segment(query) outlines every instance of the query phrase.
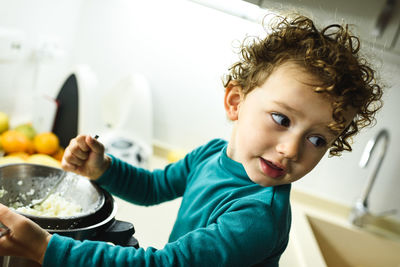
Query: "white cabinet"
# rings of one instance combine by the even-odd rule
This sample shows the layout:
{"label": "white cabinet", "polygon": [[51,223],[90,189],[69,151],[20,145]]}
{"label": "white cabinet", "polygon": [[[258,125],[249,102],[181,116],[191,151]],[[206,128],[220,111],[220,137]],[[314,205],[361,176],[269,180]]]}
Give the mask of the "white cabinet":
{"label": "white cabinet", "polygon": [[[280,10],[287,12],[289,10],[296,11],[309,16],[315,19],[319,25],[323,25],[335,23],[340,23],[344,22],[351,25],[353,33],[360,36],[363,41],[373,47],[379,49],[390,50],[400,52],[398,41],[396,45],[396,38],[399,34],[400,26],[400,0],[337,0],[333,1],[325,0],[256,0],[243,0],[258,5],[262,8]],[[380,31],[378,25],[382,26]]]}

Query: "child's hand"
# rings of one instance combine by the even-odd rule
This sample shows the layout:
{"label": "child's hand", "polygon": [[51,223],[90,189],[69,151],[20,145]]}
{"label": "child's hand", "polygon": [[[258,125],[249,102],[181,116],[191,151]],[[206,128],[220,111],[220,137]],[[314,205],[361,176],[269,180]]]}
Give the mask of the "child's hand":
{"label": "child's hand", "polygon": [[40,265],[43,261],[46,249],[51,236],[47,231],[43,230],[40,226],[23,216],[15,213],[10,210],[4,205],[0,204],[0,222],[5,225],[10,229],[10,232],[0,238],[0,256],[16,256],[30,259],[40,263]]}
{"label": "child's hand", "polygon": [[105,172],[109,166],[111,161],[111,158],[104,154],[105,149],[103,145],[94,138],[88,135],[78,135],[77,137],[71,140],[69,145],[65,150],[63,158],[61,163],[62,167],[65,171],[71,171],[84,176],[88,177],[90,179],[95,180],[101,176]]}

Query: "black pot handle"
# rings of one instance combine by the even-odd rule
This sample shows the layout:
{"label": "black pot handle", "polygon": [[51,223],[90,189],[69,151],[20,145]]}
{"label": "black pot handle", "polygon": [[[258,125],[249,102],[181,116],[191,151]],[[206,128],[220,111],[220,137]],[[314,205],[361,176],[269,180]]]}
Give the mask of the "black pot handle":
{"label": "black pot handle", "polygon": [[134,246],[134,247],[138,246],[138,241],[134,238],[133,237],[134,232],[135,234],[135,230],[133,224],[128,222],[116,220],[114,220],[114,221],[103,233],[99,233],[98,238],[98,240],[109,242],[110,242],[116,245],[125,246]]}

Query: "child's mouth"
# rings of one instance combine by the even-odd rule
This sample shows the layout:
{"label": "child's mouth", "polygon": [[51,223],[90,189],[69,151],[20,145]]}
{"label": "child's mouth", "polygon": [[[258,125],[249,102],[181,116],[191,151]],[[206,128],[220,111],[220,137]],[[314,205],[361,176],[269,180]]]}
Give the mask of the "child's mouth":
{"label": "child's mouth", "polygon": [[274,178],[278,178],[282,176],[286,173],[285,170],[275,165],[271,162],[262,158],[260,158],[260,163],[262,171],[268,176]]}

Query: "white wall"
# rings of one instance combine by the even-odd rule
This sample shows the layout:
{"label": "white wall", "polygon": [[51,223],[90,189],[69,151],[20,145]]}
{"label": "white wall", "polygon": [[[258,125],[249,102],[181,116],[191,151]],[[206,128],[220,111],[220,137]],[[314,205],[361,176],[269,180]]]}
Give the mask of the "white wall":
{"label": "white wall", "polygon": [[[89,64],[98,76],[99,82],[98,91],[100,95],[109,91],[118,80],[132,72],[140,72],[148,78],[152,91],[154,106],[154,138],[177,147],[188,149],[195,147],[214,137],[228,137],[230,126],[225,117],[222,100],[223,92],[221,77],[228,67],[236,58],[232,51],[232,41],[241,40],[248,34],[261,34],[261,26],[185,0],[155,1],[121,0],[93,0],[57,1],[57,4],[47,0],[36,1],[34,5],[28,0],[8,1],[0,0],[0,26],[21,29],[26,32],[28,41],[34,44],[41,34],[57,38],[65,51],[65,56],[58,60],[44,64],[40,71],[40,82],[47,85],[49,92],[64,71],[78,64]],[[365,183],[369,169],[362,170],[357,166],[364,144],[382,127],[389,128],[391,135],[391,145],[371,196],[371,205],[374,213],[394,208],[400,210],[400,181],[398,177],[400,156],[398,151],[400,131],[397,115],[400,111],[397,103],[400,99],[399,85],[399,56],[386,55],[383,74],[390,88],[385,97],[385,107],[379,114],[376,127],[359,135],[356,139],[353,153],[345,153],[342,158],[325,158],[315,170],[302,180],[296,183],[295,188],[306,191],[349,205],[356,199]],[[17,78],[29,89],[32,78],[32,61],[26,59]],[[10,75],[0,75],[1,96],[8,95],[12,85],[7,80]],[[0,69],[8,71],[6,66],[0,64]],[[378,53],[377,59],[384,57]],[[399,212],[395,217],[400,219]],[[6,105],[0,101],[1,107]]]}
{"label": "white wall", "polygon": [[85,1],[75,49],[76,62],[89,63],[101,78],[100,91],[111,90],[113,85],[120,79],[131,72],[140,72],[149,79],[154,99],[154,138],[184,148],[190,149],[216,136],[224,136],[228,125],[224,115],[222,98],[223,92],[221,77],[233,59],[232,42],[236,39],[240,40],[248,33],[256,32],[260,30],[255,24],[185,0],[161,1],[113,1],[104,0],[100,1]]}
{"label": "white wall", "polygon": [[[21,52],[17,60],[9,62],[2,62],[0,58],[0,91],[1,97],[0,104],[2,110],[13,115],[11,122],[15,125],[32,119],[33,113],[37,108],[37,100],[33,97],[45,95],[52,97],[56,97],[57,90],[62,82],[67,68],[72,45],[74,42],[80,8],[81,0],[61,1],[42,0],[34,1],[18,0],[12,1],[0,0],[0,30],[8,30],[20,32],[23,37]],[[62,54],[58,55],[56,60],[44,60],[38,61],[38,49],[42,48],[44,44],[49,42],[60,47]]]}

